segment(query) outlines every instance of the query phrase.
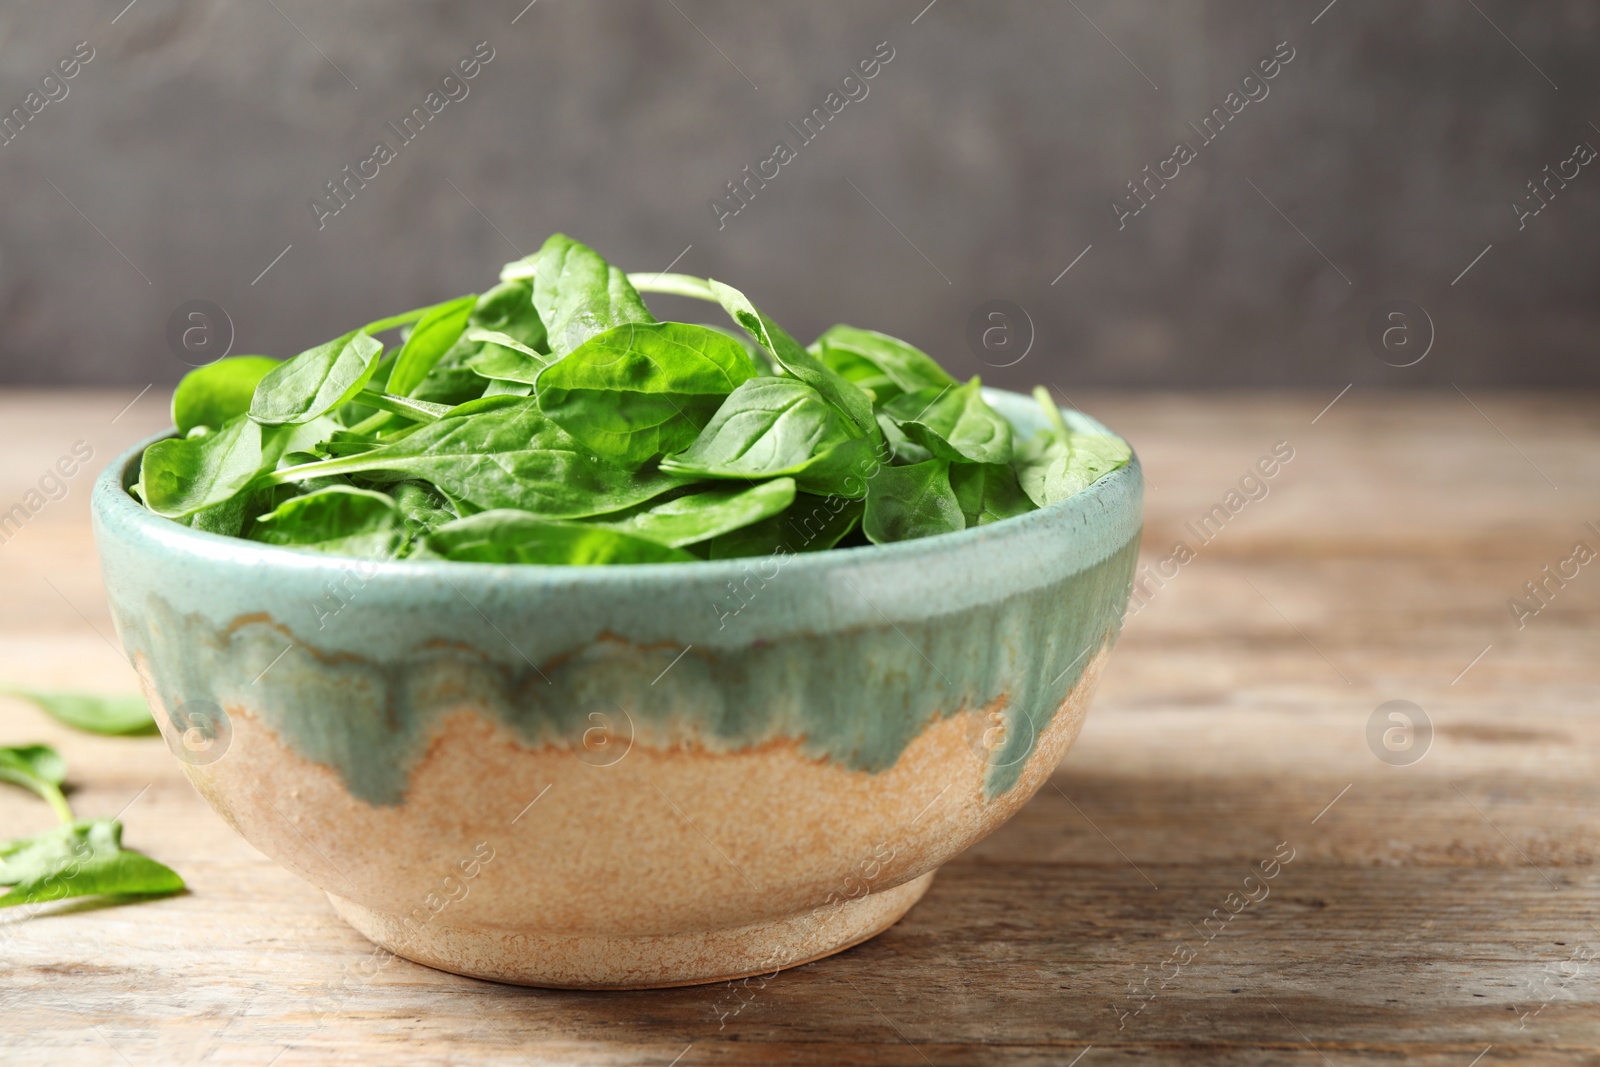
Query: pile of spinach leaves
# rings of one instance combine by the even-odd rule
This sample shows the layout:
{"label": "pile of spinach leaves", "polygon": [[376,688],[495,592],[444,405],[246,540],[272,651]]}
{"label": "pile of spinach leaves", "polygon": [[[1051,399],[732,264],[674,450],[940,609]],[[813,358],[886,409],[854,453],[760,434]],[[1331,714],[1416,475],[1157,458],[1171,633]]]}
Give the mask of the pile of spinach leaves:
{"label": "pile of spinach leaves", "polygon": [[[135,492],[151,511],[198,529],[311,551],[367,557],[566,564],[665,562],[763,555],[920,538],[1006,519],[1065,499],[1130,460],[1120,438],[1070,430],[1045,389],[1035,390],[1052,428],[1025,439],[981,398],[979,379],[959,383],[922,351],[889,336],[840,324],[803,347],[739,291],[720,282],[675,274],[624,274],[586,246],[556,234],[536,253],[504,267],[499,286],[374,322],[281,362],[259,356],[231,357],[194,370],[181,381],[172,403],[177,435],[147,448]],[[739,330],[655,319],[640,292],[675,294],[719,305]]]}

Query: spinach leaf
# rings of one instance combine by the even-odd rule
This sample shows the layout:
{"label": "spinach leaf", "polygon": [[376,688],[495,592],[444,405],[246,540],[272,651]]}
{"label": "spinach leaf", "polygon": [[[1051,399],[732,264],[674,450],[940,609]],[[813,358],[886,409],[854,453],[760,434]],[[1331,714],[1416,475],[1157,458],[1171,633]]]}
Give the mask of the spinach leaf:
{"label": "spinach leaf", "polygon": [[480,351],[466,361],[465,365],[482,377],[533,385],[540,373],[553,362],[553,358],[530,347],[503,333],[474,327],[466,333],[469,340],[481,343]]}
{"label": "spinach leaf", "polygon": [[172,419],[181,438],[200,425],[216,431],[232,418],[247,413],[258,382],[271,370],[279,365],[279,361],[265,356],[248,355],[224,358],[189,371],[179,383],[173,395],[171,407]]}
{"label": "spinach leaf", "polygon": [[477,295],[468,295],[433,307],[419,320],[396,355],[384,391],[402,396],[409,396],[450,348],[460,339],[478,302]]}
{"label": "spinach leaf", "polygon": [[185,888],[182,878],[169,868],[137,852],[121,848],[122,823],[108,819],[68,822],[34,836],[0,843],[0,884],[13,886],[0,899],[0,908],[86,896],[148,896],[172,894]]}
{"label": "spinach leaf", "polygon": [[156,733],[156,725],[143,697],[135,695],[99,695],[62,692],[48,692],[5,688],[0,692],[29,702],[59,721],[82,731],[107,735],[139,735]]}
{"label": "spinach leaf", "polygon": [[635,471],[600,459],[542,414],[531,399],[513,398],[507,405],[473,415],[455,415],[422,427],[398,441],[361,454],[278,470],[268,479],[276,484],[308,477],[364,472],[372,480],[424,479],[442,490],[453,502],[464,502],[479,510],[517,508],[548,518],[579,518],[619,511],[651,499],[685,481],[649,468]]}
{"label": "spinach leaf", "polygon": [[710,560],[826,550],[832,548],[855,527],[862,515],[863,502],[842,497],[827,497],[801,493],[787,510],[766,520],[717,536],[701,546]]}
{"label": "spinach leaf", "polygon": [[383,349],[383,344],[359,330],[306,351],[272,369],[258,382],[249,411],[251,419],[264,425],[304,423],[333,410],[352,398],[364,387],[376,368],[376,359]]}
{"label": "spinach leaf", "polygon": [[627,280],[639,292],[654,292],[704,300],[715,303],[718,299],[707,280],[687,275],[661,272],[642,272],[627,274]]}
{"label": "spinach leaf", "polygon": [[520,510],[490,510],[440,527],[424,538],[413,558],[442,559],[471,562],[587,565],[694,561],[695,556],[662,543],[593,524],[543,520]]}
{"label": "spinach leaf", "polygon": [[965,529],[965,521],[960,505],[950,485],[950,462],[936,459],[927,462],[905,466],[884,466],[868,481],[862,529],[873,544],[907,540]]}
{"label": "spinach leaf", "polygon": [[202,437],[165,439],[149,446],[142,456],[138,493],[150,510],[169,518],[183,518],[208,507],[227,501],[252,481],[264,465],[261,425],[246,417],[237,415],[216,432]]}
{"label": "spinach leaf", "polygon": [[595,335],[624,323],[654,323],[655,319],[623,272],[612,266],[591,249],[559,233],[550,237],[538,252],[501,270],[502,281],[532,279],[532,300],[547,333],[550,352],[561,358]]}
{"label": "spinach leaf", "polygon": [[482,295],[469,323],[470,327],[503,334],[536,351],[548,353],[549,348],[546,328],[532,300],[533,286],[529,280],[516,280],[499,284]]}
{"label": "spinach leaf", "polygon": [[390,493],[408,532],[415,537],[460,517],[451,507],[447,498],[436,489],[424,482],[407,481],[398,483],[390,487]]}
{"label": "spinach leaf", "polygon": [[882,402],[891,398],[874,380],[880,376],[893,386],[894,391],[909,393],[928,388],[937,389],[958,384],[936,361],[918,349],[900,340],[875,331],[860,329],[840,324],[824,332],[811,347],[824,363],[862,385],[872,387]]}
{"label": "spinach leaf", "polygon": [[1020,486],[1030,499],[1041,508],[1065,499],[1087,488],[1102,477],[1126,465],[1131,460],[1131,448],[1119,437],[1073,431],[1068,428],[1047,390],[1040,385],[1033,392],[1052,425],[1052,431],[1040,431],[1018,450],[1015,465]]}
{"label": "spinach leaf", "polygon": [[60,787],[65,780],[66,766],[58,752],[48,745],[0,746],[0,780],[29,789],[47,801],[62,820],[70,822],[72,815]]}
{"label": "spinach leaf", "polygon": [[933,458],[933,454],[921,445],[911,440],[889,416],[881,412],[877,416],[877,421],[884,436],[885,444],[892,462],[901,465],[923,462]]}
{"label": "spinach leaf", "polygon": [[788,508],[796,498],[795,482],[789,478],[777,478],[746,489],[716,488],[677,497],[626,515],[599,523],[605,527],[663,543],[673,547],[681,547],[705,541],[774,516]]}
{"label": "spinach leaf", "polygon": [[356,397],[366,405],[387,412],[400,415],[404,418],[419,422],[433,422],[450,414],[451,406],[422,401],[406,396],[375,392],[364,388]]}
{"label": "spinach leaf", "polygon": [[857,434],[853,425],[811,385],[789,377],[756,377],[739,384],[685,451],[662,460],[663,472],[719,478],[755,478],[793,475],[801,488],[859,497],[864,490],[844,491],[843,483],[852,470],[871,469],[871,442]]}
{"label": "spinach leaf", "polygon": [[634,467],[657,455],[679,451],[692,443],[731,391],[757,374],[741,344],[711,329],[680,323],[624,324],[594,336],[540,373],[536,386],[539,408],[576,439],[603,457]]}
{"label": "spinach leaf", "polygon": [[993,464],[1008,464],[1012,457],[1012,427],[981,398],[979,379],[975,377],[963,386],[928,386],[904,393],[885,405],[883,411],[908,438],[929,451],[933,456],[949,460]]}
{"label": "spinach leaf", "polygon": [[393,558],[405,537],[404,521],[394,499],[384,493],[348,486],[337,486],[318,490],[288,499],[271,512],[258,517],[250,533],[250,538],[266,543],[308,551],[355,556],[371,560]]}
{"label": "spinach leaf", "polygon": [[718,301],[732,318],[750,334],[784,372],[812,386],[831,404],[845,414],[861,435],[870,436],[877,432],[870,398],[855,385],[801,346],[772,320],[756,308],[742,292],[711,279],[708,284]]}
{"label": "spinach leaf", "polygon": [[950,470],[950,481],[968,528],[984,525],[1034,510],[1035,506],[1021,488],[1016,474],[1008,464],[954,463]]}

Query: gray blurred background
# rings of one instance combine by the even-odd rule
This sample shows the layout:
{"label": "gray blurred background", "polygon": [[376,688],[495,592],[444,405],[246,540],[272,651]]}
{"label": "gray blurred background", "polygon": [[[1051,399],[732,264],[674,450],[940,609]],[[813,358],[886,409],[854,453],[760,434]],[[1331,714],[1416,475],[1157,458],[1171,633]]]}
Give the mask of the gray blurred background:
{"label": "gray blurred background", "polygon": [[[837,320],[902,335],[960,371],[1002,385],[1185,387],[1598,385],[1600,165],[1587,165],[1521,226],[1512,204],[1584,142],[1600,147],[1595,71],[1600,4],[1578,0],[1286,0],[994,2],[967,0],[737,4],[728,0],[497,0],[491,3],[259,0],[70,0],[6,5],[0,15],[0,112],[27,118],[0,153],[0,384],[140,384],[173,382],[186,368],[167,342],[168,318],[187,300],[223,307],[235,331],[231,352],[287,356],[377,316],[489,286],[501,265],[563,230],[630,270],[675,269],[732,281],[804,341]],[[1209,145],[1191,130],[1283,41],[1295,56]],[[391,131],[481,41],[494,57],[407,145]],[[809,145],[791,130],[883,42],[894,55]],[[719,219],[709,203],[782,140],[796,155],[737,215]],[[1197,157],[1120,229],[1110,202],[1186,141]],[[320,227],[309,202],[385,140],[397,156]],[[30,113],[28,95],[82,41],[95,51],[58,98]]]}

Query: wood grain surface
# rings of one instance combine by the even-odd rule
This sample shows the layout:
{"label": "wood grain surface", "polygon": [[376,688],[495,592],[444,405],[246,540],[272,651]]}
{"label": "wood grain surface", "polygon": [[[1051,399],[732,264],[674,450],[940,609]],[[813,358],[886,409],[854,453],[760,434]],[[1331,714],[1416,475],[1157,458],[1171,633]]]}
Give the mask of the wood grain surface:
{"label": "wood grain surface", "polygon": [[[123,815],[126,842],[177,868],[190,883],[186,896],[125,907],[69,902],[27,919],[0,911],[0,1061],[9,1064],[910,1064],[1234,1063],[1253,1064],[1600,1062],[1600,717],[1600,561],[1582,568],[1521,628],[1506,603],[1584,542],[1599,547],[1600,409],[1595,395],[1366,394],[1328,395],[1072,396],[1135,443],[1150,476],[1144,562],[1156,567],[1182,538],[1194,552],[1129,620],[1084,733],[1051,782],[1010,824],[943,869],[926,898],[899,924],[870,943],[758,984],[618,994],[537,991],[464,979],[393,958],[367,978],[371,947],[336,918],[321,894],[252,850],[201,802],[159,739],[116,740],[71,733],[22,703],[0,697],[0,742],[49,741],[63,750],[80,815]],[[0,683],[122,692],[135,686],[109,625],[87,521],[87,473],[0,547]],[[16,501],[79,439],[95,449],[94,469],[164,422],[165,396],[124,394],[0,393],[0,512]],[[1404,767],[1375,756],[1367,726],[1379,704],[1398,698],[1420,705],[1435,730],[1425,758]],[[1188,528],[1281,441],[1294,456],[1205,543]],[[0,791],[0,838],[47,827],[49,810],[19,790]],[[1244,882],[1266,860],[1275,878]]]}

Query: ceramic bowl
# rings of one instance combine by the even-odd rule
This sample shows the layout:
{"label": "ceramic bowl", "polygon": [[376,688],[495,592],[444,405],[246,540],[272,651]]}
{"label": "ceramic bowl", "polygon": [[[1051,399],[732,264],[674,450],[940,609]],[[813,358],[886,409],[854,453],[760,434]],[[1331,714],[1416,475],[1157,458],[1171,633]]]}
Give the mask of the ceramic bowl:
{"label": "ceramic bowl", "polygon": [[[338,914],[377,945],[432,967],[504,982],[556,987],[635,988],[698,983],[776,971],[842,950],[890,927],[926,892],[938,867],[998,827],[1041,786],[1077,735],[1126,605],[1142,523],[1138,459],[1062,504],[974,530],[893,545],[720,562],[587,567],[364,561],[311,554],[195,531],[146,511],[129,494],[143,445],[115,460],[93,490],[94,529],[115,622],[166,739],[197,789],[251,844],[326,892]],[[991,389],[987,399],[1026,432],[1039,425],[1031,400]]]}

